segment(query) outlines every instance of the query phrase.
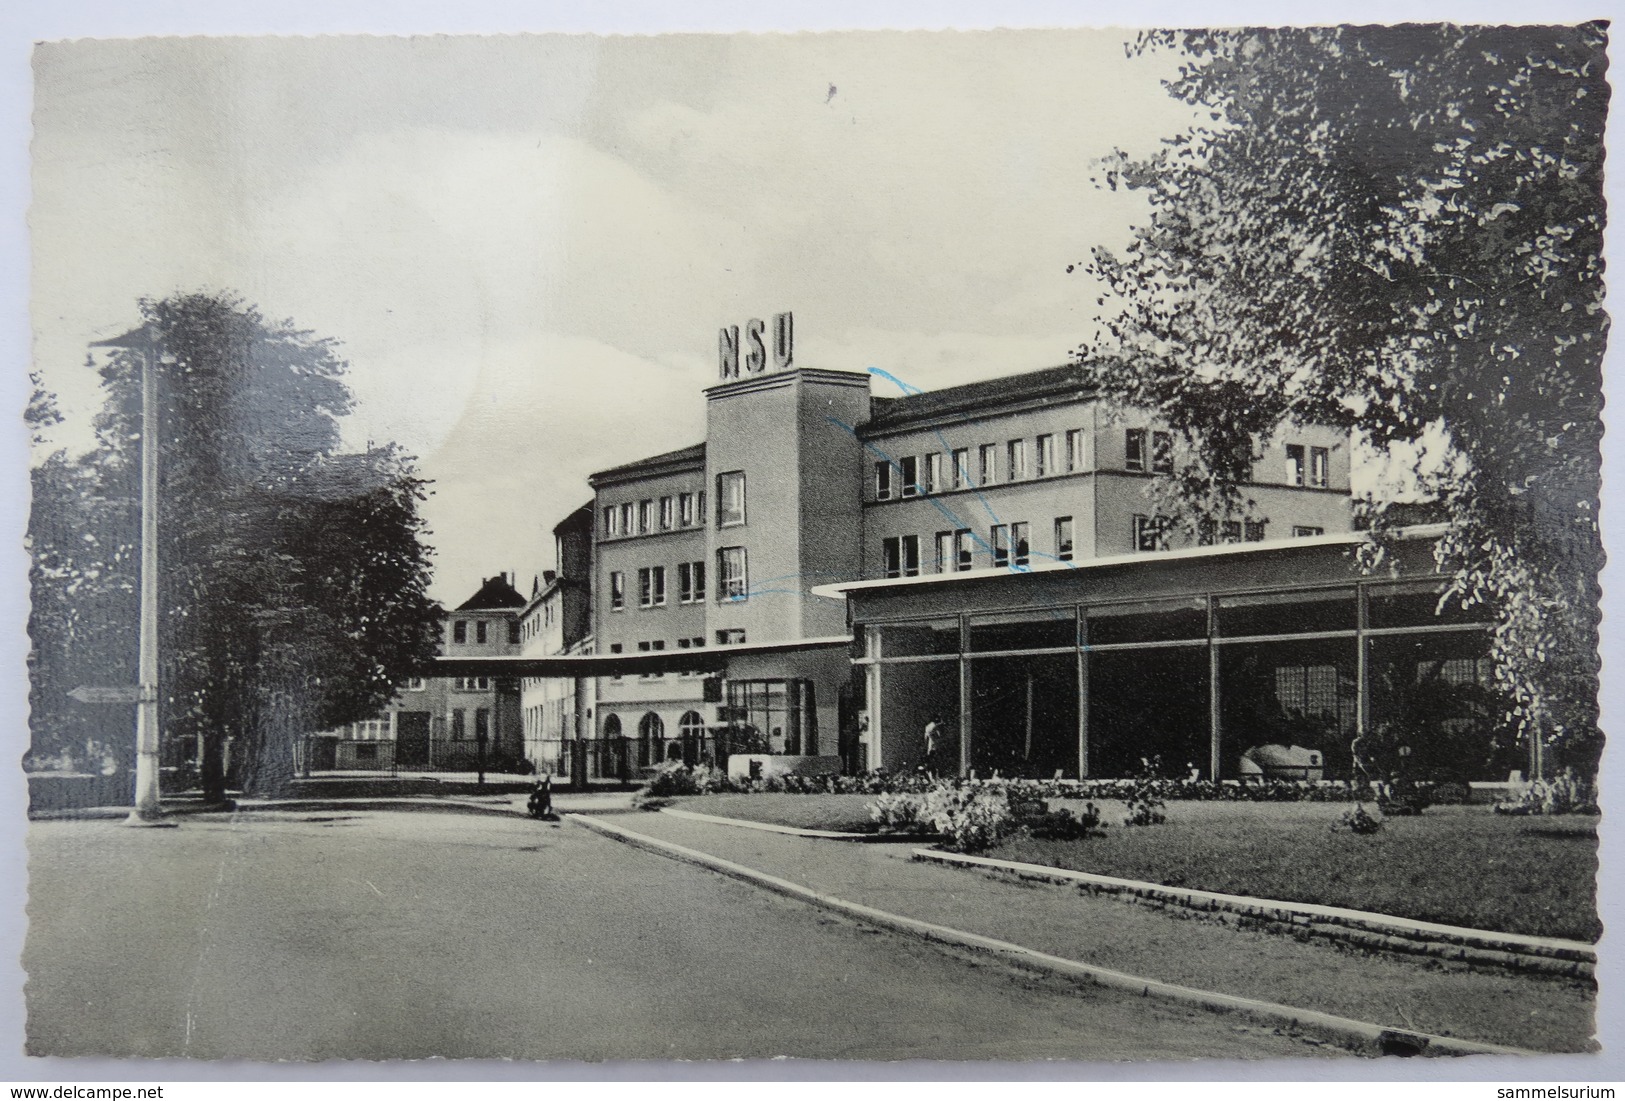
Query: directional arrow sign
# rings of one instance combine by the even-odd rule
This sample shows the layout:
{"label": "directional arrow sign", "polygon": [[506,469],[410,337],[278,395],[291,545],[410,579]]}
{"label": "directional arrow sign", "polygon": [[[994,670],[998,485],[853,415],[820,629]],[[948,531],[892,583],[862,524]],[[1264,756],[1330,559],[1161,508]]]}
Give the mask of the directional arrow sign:
{"label": "directional arrow sign", "polygon": [[76,701],[87,704],[132,704],[140,702],[140,690],[138,686],[129,685],[119,686],[78,686],[67,694]]}

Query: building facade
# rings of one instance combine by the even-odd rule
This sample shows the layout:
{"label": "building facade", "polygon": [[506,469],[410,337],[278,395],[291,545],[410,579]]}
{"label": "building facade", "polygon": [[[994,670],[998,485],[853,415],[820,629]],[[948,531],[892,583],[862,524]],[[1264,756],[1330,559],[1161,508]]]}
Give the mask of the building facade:
{"label": "building facade", "polygon": [[[484,760],[488,768],[518,767],[526,758],[517,679],[478,672],[467,676],[436,676],[410,679],[380,715],[315,737],[310,759],[313,767],[346,770],[402,769],[473,770]],[[478,658],[517,655],[520,650],[520,615],[526,603],[505,573],[485,580],[478,591],[444,618],[440,648],[443,655]]]}
{"label": "building facade", "polygon": [[[1356,578],[1348,435],[1326,426],[1288,426],[1255,444],[1244,513],[1183,529],[1159,514],[1150,486],[1185,461],[1177,435],[1147,416],[1107,405],[1083,363],[891,399],[871,394],[872,375],[784,366],[729,372],[705,392],[707,436],[701,444],[603,470],[589,478],[594,500],[573,519],[586,565],[586,629],[578,638],[552,633],[526,653],[596,653],[613,671],[571,688],[537,686],[529,721],[547,743],[568,734],[595,743],[593,776],[628,778],[668,760],[721,756],[771,759],[810,769],[912,768],[925,764],[924,728],[935,723],[959,768],[1050,776],[1124,774],[1154,755],[1167,768],[1223,777],[1246,771],[1253,742],[1343,744],[1378,720],[1364,677],[1381,627],[1326,621],[1302,610],[1315,638],[1234,634],[1235,602],[1251,590],[1312,609],[1323,606],[1301,586],[1313,574],[1336,577],[1348,607],[1365,607],[1375,590]],[[1244,638],[1259,646],[1250,675],[1266,696],[1252,735],[1215,735],[1217,716],[1245,726],[1234,663]],[[1150,619],[1114,618],[1092,586],[1111,577],[1116,600],[1176,601],[1174,637],[1158,637]],[[1440,624],[1465,647],[1439,659],[1440,675],[1482,683],[1483,624]],[[1168,649],[1166,670],[1137,680],[1131,650],[1142,643]],[[1355,637],[1366,660],[1308,660],[1317,643]],[[1028,602],[982,604],[984,594],[1028,591],[1055,603],[1035,627]],[[524,613],[545,623],[568,571],[562,566]],[[1349,753],[1315,748],[1327,773],[1350,767]],[[703,649],[713,661],[627,661]],[[1440,587],[1424,557],[1410,556],[1424,590]],[[1272,660],[1266,646],[1287,646],[1292,662]],[[1187,691],[1170,694],[1155,687],[1161,677]]]}

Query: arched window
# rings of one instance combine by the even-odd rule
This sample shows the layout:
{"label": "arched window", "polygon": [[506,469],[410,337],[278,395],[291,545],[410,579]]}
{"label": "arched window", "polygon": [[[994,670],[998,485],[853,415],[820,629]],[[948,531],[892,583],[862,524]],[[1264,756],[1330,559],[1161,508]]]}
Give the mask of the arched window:
{"label": "arched window", "polygon": [[603,737],[608,738],[612,738],[621,736],[622,730],[621,723],[618,715],[612,714],[604,718],[603,729]]}
{"label": "arched window", "polygon": [[684,762],[691,766],[697,764],[705,758],[705,721],[699,712],[689,711],[683,714],[679,722],[680,743],[673,743],[673,748],[678,748]]}
{"label": "arched window", "polygon": [[645,767],[660,763],[663,757],[664,726],[663,721],[657,713],[648,712],[639,721],[639,765]]}

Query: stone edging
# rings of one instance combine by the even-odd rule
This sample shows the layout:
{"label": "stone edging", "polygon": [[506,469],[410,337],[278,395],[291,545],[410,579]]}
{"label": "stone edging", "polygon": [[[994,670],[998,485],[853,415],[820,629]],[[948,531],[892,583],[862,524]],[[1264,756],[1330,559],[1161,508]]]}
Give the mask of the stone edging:
{"label": "stone edging", "polygon": [[1593,978],[1596,959],[1595,946],[1582,942],[1452,926],[1376,913],[1314,904],[1278,901],[1161,885],[1053,867],[921,848],[914,850],[914,859],[1009,874],[1025,879],[1074,886],[1081,891],[1154,906],[1174,906],[1212,914],[1224,914],[1372,949],[1579,978]]}
{"label": "stone edging", "polygon": [[1539,1052],[1387,1027],[1330,1014],[1154,980],[1051,955],[1005,941],[915,919],[847,901],[690,848],[653,838],[585,814],[566,814],[567,820],[629,845],[690,863],[873,926],[934,942],[994,954],[1012,965],[1183,1005],[1218,1012],[1233,1012],[1273,1024],[1317,1033],[1364,1054],[1535,1055]]}
{"label": "stone edging", "polygon": [[932,839],[931,835],[891,833],[861,833],[803,828],[689,811],[674,807],[662,807],[659,812],[681,818],[801,837],[861,843],[889,842],[894,843],[918,843]]}

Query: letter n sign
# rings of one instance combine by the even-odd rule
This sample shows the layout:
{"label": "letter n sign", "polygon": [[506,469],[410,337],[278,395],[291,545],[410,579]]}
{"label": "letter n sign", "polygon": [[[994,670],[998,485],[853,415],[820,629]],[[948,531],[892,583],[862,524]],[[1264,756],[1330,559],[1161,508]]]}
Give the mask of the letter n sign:
{"label": "letter n sign", "polygon": [[728,326],[719,329],[719,376],[724,381],[739,378],[739,330],[737,326]]}

